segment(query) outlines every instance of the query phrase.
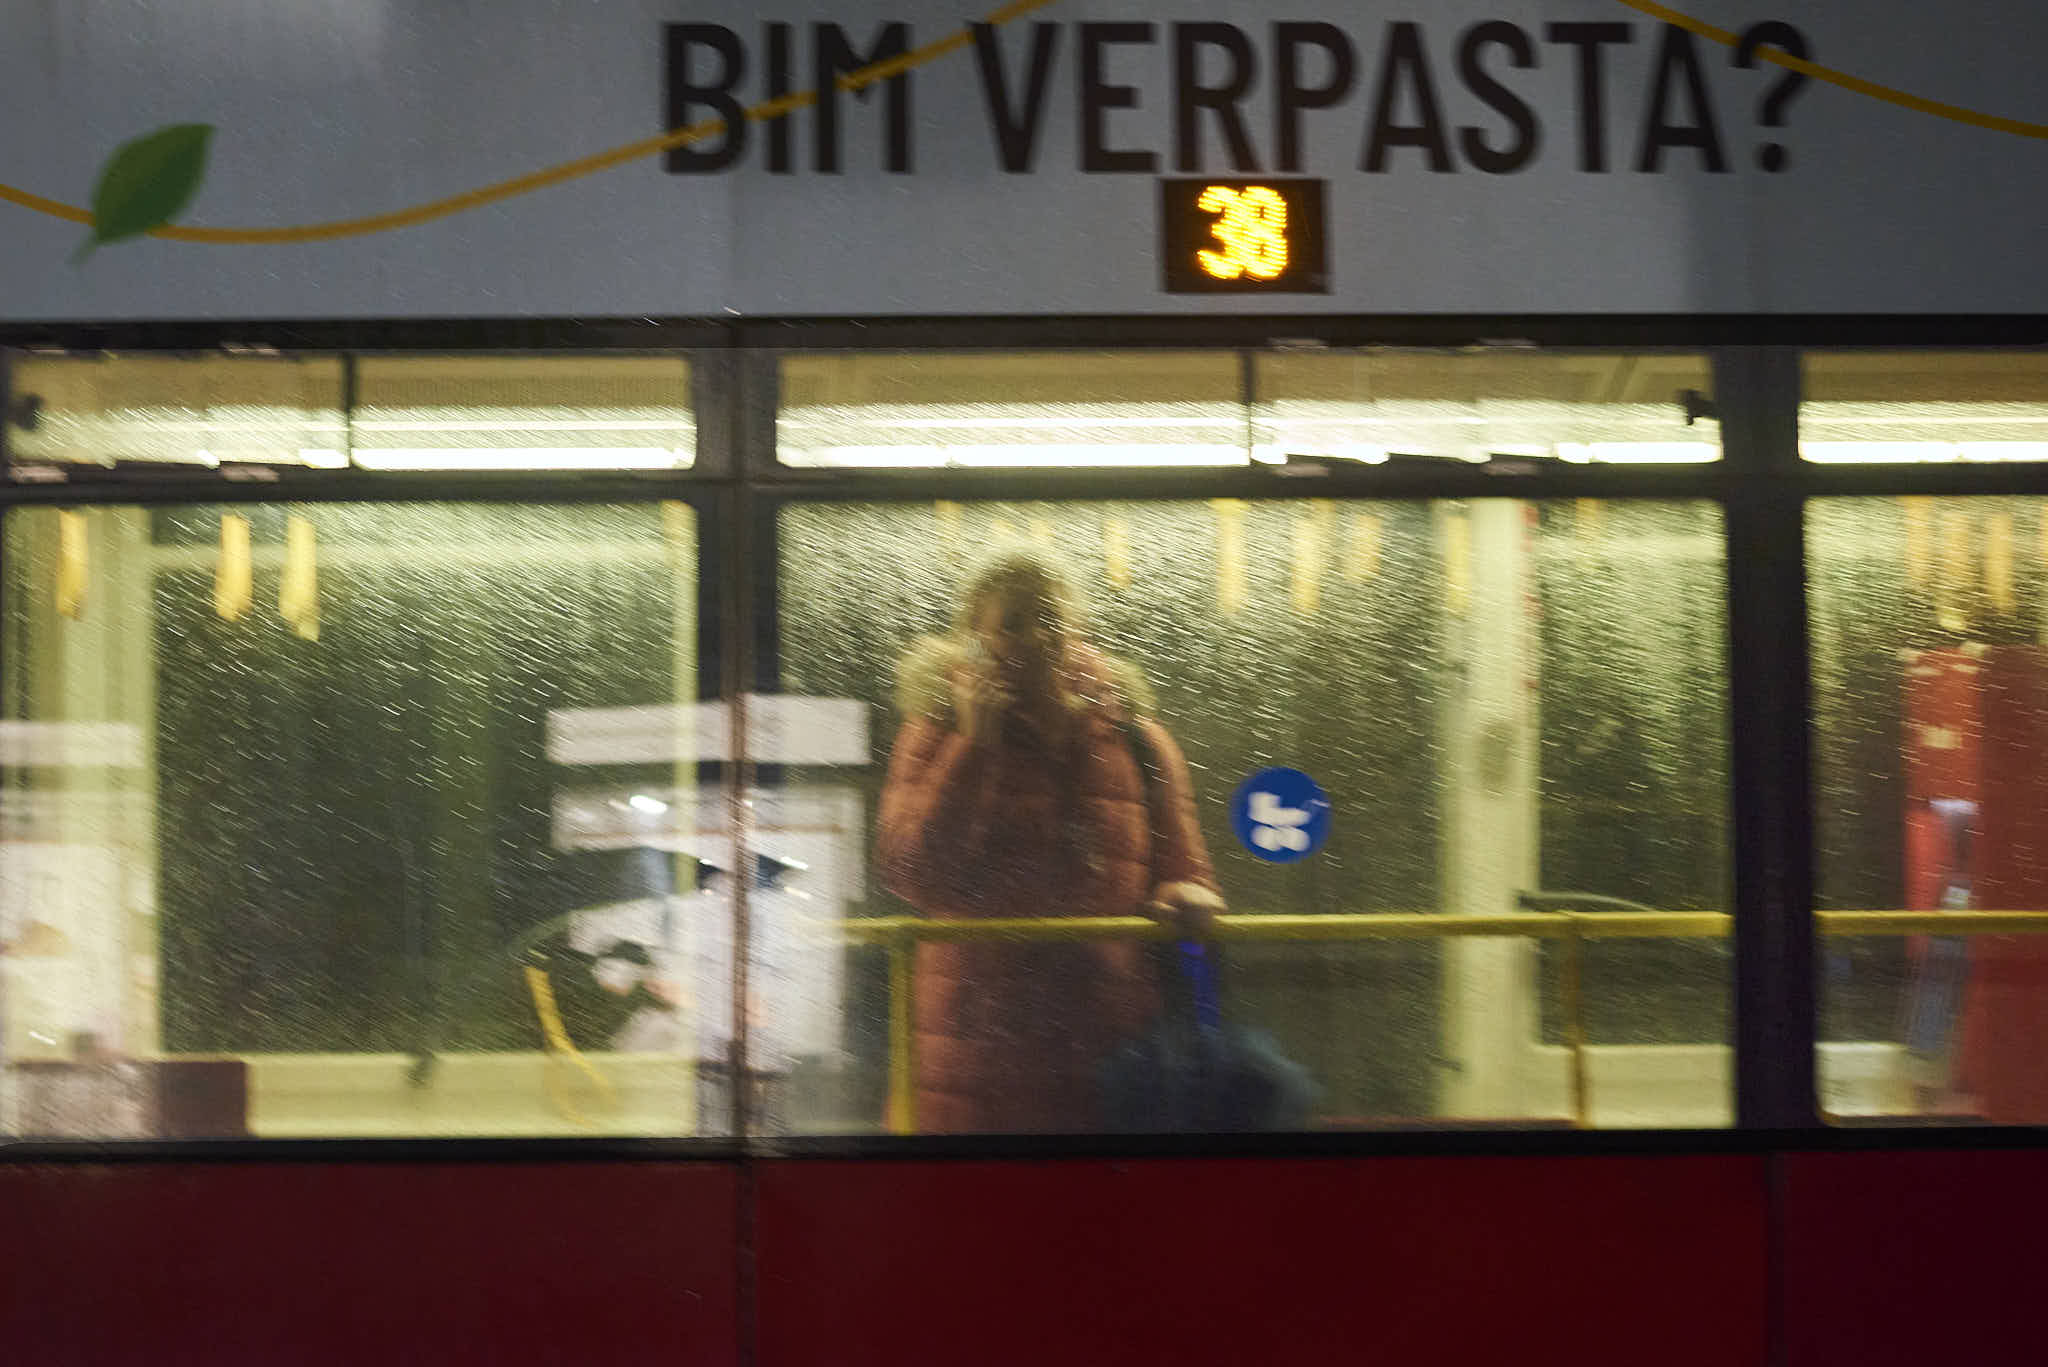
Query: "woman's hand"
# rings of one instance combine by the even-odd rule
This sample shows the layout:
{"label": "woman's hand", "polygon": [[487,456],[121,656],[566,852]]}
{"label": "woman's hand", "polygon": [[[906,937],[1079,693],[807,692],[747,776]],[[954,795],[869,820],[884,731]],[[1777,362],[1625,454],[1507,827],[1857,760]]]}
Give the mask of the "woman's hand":
{"label": "woman's hand", "polygon": [[1144,914],[1173,928],[1184,938],[1204,939],[1213,935],[1216,918],[1227,911],[1227,905],[1216,892],[1199,883],[1179,881],[1161,883],[1155,888],[1151,899],[1143,908]]}
{"label": "woman's hand", "polygon": [[991,743],[1001,735],[1004,717],[1016,702],[1015,694],[1007,688],[987,668],[970,666],[957,674],[954,681],[955,728],[973,744]]}

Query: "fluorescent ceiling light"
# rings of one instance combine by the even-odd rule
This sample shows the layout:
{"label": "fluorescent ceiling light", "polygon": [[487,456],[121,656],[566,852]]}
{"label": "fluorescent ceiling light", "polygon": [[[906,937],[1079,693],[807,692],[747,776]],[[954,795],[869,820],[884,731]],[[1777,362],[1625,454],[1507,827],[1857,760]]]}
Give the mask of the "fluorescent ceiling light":
{"label": "fluorescent ceiling light", "polygon": [[375,470],[479,470],[666,469],[688,464],[688,453],[675,447],[524,447],[468,448],[452,447],[355,449],[355,462],[361,468]]}
{"label": "fluorescent ceiling light", "polygon": [[1805,460],[1820,463],[1934,463],[1953,462],[1959,459],[1956,448],[1952,443],[1915,442],[1850,441],[1846,442],[1802,442],[1800,449]]}
{"label": "fluorescent ceiling light", "polygon": [[143,410],[131,417],[88,416],[51,414],[51,422],[67,430],[96,435],[90,439],[107,440],[105,433],[241,433],[264,432],[339,433],[346,428],[340,421],[311,419],[293,411],[263,412],[241,419],[219,417],[185,419],[160,416],[156,410]]}
{"label": "fluorescent ceiling light", "polygon": [[876,468],[1000,467],[1004,468],[1239,466],[1248,463],[1247,448],[1241,444],[1177,445],[1033,444],[1002,446],[903,445],[831,446],[785,453],[790,464]]}
{"label": "fluorescent ceiling light", "polygon": [[982,417],[951,415],[936,417],[879,416],[865,412],[855,415],[815,418],[784,417],[777,419],[780,428],[840,431],[856,426],[886,430],[976,430],[999,429],[1042,430],[1084,430],[1126,428],[1156,428],[1163,425],[1197,426],[1205,424],[1241,426],[1242,414],[1190,414],[1178,412],[1130,415],[1107,415],[1088,412],[1066,412],[1045,416],[1011,413]]}
{"label": "fluorescent ceiling light", "polygon": [[511,431],[669,431],[692,428],[692,424],[685,415],[646,419],[597,419],[513,417],[502,421],[482,422],[473,417],[460,419],[358,419],[353,425],[356,431],[403,432],[430,431],[456,431],[491,435]]}
{"label": "fluorescent ceiling light", "polygon": [[1573,462],[1667,464],[1715,462],[1720,456],[1719,445],[1709,442],[1595,442],[1591,443],[1558,443],[1554,449],[1558,458]]}
{"label": "fluorescent ceiling light", "polygon": [[2048,442],[1965,442],[1956,444],[1960,459],[1967,461],[2048,461]]}
{"label": "fluorescent ceiling light", "polygon": [[2048,461],[2048,442],[1900,442],[1866,441],[1830,442],[1819,441],[1801,443],[1801,453],[1806,460],[1818,463],[1926,463]]}

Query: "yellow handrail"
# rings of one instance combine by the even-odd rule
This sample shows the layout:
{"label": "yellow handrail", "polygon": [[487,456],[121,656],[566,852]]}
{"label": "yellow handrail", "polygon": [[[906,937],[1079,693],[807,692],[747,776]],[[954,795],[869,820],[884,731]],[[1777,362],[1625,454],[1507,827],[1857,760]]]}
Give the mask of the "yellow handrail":
{"label": "yellow handrail", "polygon": [[[1576,912],[1567,911],[1468,916],[1411,913],[1227,915],[1216,919],[1216,938],[1225,941],[1303,941],[1520,936],[1546,938],[1726,937],[1733,922],[1729,914],[1716,912]],[[846,938],[856,943],[883,944],[900,940],[946,942],[994,940],[1056,941],[1169,938],[1172,932],[1156,921],[1135,917],[968,918],[875,917],[850,919],[837,923]]]}
{"label": "yellow handrail", "polygon": [[[1474,916],[1416,913],[1227,915],[1216,919],[1216,938],[1221,941],[1321,942],[1354,940],[1522,937],[1565,941],[1565,1035],[1571,1058],[1570,1079],[1574,1125],[1583,1128],[1591,1123],[1579,947],[1587,939],[1728,938],[1735,927],[1731,914],[1711,911],[1582,912],[1566,910]],[[834,925],[849,943],[886,946],[890,955],[889,1057],[887,1123],[891,1133],[916,1133],[915,1030],[913,1005],[916,945],[922,942],[1053,942],[1168,938],[1173,932],[1156,922],[1138,917],[971,918],[874,917],[846,919]],[[2048,912],[1996,910],[1826,910],[1814,912],[1816,930],[1830,937],[1928,934],[2048,934]]]}
{"label": "yellow handrail", "polygon": [[[1594,912],[1556,911],[1457,917],[1440,913],[1240,914],[1217,918],[1218,940],[1297,941],[1523,936],[1533,938],[1725,938],[1733,932],[1734,918],[1729,913],[1706,911],[1644,912]],[[1170,937],[1170,929],[1142,917],[971,918],[865,917],[836,922],[845,939],[855,943],[882,944],[900,940],[946,942],[991,940],[1058,941]],[[1813,913],[1817,929],[1829,936],[1932,934],[2048,934],[2048,911],[1976,910],[1821,910]]]}
{"label": "yellow handrail", "polygon": [[1930,934],[2048,934],[2048,912],[2032,911],[1983,910],[1932,911],[1924,910],[1883,910],[1875,911],[1815,911],[1817,926],[1827,936],[1850,936]]}

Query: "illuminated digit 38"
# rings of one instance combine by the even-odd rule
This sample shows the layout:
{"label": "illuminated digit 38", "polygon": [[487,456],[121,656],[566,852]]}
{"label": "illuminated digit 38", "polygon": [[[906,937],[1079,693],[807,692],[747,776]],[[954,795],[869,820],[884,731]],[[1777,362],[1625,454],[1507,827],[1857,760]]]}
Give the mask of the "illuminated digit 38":
{"label": "illuminated digit 38", "polygon": [[1247,276],[1257,280],[1274,280],[1286,270],[1289,260],[1287,237],[1288,211],[1286,200],[1274,188],[1253,185],[1240,190],[1218,184],[1205,187],[1197,202],[1197,209],[1217,216],[1210,230],[1216,247],[1198,250],[1197,260],[1204,273],[1219,280],[1234,280]]}

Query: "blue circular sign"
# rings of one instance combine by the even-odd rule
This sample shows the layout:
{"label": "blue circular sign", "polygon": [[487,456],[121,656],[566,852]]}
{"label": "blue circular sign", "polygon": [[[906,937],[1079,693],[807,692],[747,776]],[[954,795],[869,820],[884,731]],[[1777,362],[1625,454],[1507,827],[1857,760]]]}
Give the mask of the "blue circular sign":
{"label": "blue circular sign", "polygon": [[1232,824],[1241,843],[1254,856],[1270,862],[1289,863],[1304,859],[1319,850],[1327,840],[1331,819],[1331,804],[1322,789],[1306,774],[1290,768],[1273,767],[1259,771],[1242,782],[1231,799]]}

